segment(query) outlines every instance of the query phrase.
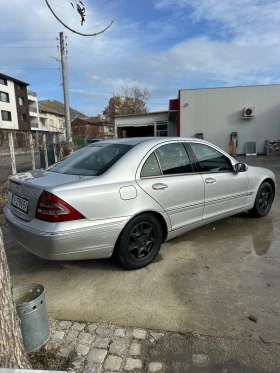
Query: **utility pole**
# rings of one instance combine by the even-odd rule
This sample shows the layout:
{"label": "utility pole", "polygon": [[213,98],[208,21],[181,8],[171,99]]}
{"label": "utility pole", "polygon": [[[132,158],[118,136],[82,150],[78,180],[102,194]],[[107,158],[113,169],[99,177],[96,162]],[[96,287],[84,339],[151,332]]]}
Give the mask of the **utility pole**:
{"label": "utility pole", "polygon": [[67,70],[66,59],[66,55],[63,32],[60,32],[60,46],[61,56],[62,78],[63,85],[64,99],[64,103],[65,119],[66,135],[66,139],[68,151],[66,155],[68,155],[73,149],[72,137],[71,124],[70,109],[69,100],[68,83]]}

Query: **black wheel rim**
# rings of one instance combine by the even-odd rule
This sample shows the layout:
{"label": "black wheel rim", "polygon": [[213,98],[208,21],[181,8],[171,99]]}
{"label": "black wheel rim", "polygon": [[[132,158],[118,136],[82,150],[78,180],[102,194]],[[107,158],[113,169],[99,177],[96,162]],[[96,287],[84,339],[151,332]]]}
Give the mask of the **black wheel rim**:
{"label": "black wheel rim", "polygon": [[154,226],[150,223],[140,223],[133,228],[129,236],[128,243],[128,251],[130,255],[134,260],[141,261],[145,260],[146,258],[150,256],[154,249],[156,244],[156,230]]}
{"label": "black wheel rim", "polygon": [[270,188],[265,188],[261,191],[259,199],[259,208],[262,213],[266,212],[270,205],[271,197],[271,193],[269,189]]}

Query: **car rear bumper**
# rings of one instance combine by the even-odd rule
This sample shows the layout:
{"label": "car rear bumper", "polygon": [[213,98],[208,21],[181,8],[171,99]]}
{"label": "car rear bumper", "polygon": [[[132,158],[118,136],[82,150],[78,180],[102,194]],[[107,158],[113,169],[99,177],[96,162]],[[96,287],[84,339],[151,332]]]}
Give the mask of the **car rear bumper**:
{"label": "car rear bumper", "polygon": [[60,231],[61,232],[46,232],[36,229],[31,226],[30,222],[26,222],[14,215],[11,211],[8,204],[4,209],[4,215],[13,237],[21,247],[44,259],[51,260],[79,260],[107,258],[111,256],[113,252],[115,244],[122,229],[127,222],[121,219],[110,226],[107,222],[103,224],[94,222],[90,227]]}

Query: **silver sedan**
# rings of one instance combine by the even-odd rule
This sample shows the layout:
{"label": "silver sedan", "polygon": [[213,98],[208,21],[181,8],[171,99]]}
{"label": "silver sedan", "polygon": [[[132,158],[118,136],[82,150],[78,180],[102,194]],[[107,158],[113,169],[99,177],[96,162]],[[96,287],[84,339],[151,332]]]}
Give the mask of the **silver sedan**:
{"label": "silver sedan", "polygon": [[265,217],[270,210],[275,196],[275,175],[268,169],[253,167],[240,163],[219,148],[202,140],[186,138],[139,138],[105,141],[95,143],[75,152],[57,164],[48,169],[18,174],[9,178],[9,203],[4,210],[5,217],[15,239],[22,247],[43,258],[54,260],[74,260],[104,258],[114,255],[120,264],[127,269],[139,269],[151,263],[158,254],[162,243],[193,229],[217,220],[248,210],[253,217]]}

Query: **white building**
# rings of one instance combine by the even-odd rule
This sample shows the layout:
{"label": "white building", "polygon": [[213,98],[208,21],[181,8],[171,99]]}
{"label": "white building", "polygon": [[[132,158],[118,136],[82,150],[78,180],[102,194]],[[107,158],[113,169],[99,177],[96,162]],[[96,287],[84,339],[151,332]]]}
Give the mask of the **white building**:
{"label": "white building", "polygon": [[[139,115],[117,116],[115,120],[116,133],[118,137],[127,137],[146,136],[145,126],[149,127],[148,136],[177,136],[188,137],[201,136],[228,152],[230,151],[230,141],[232,132],[237,132],[238,138],[237,154],[244,154],[246,142],[256,141],[258,154],[264,154],[264,140],[274,141],[280,139],[280,85],[265,85],[263,86],[233,87],[202,89],[188,89],[179,91],[178,98],[170,101],[168,110],[164,112]],[[161,122],[165,123],[165,127],[161,127]]]}
{"label": "white building", "polygon": [[60,133],[64,135],[65,135],[65,119],[64,115],[52,109],[50,109],[40,104],[39,103],[38,109],[39,107],[39,122],[40,128],[41,130],[56,133]]}
{"label": "white building", "polygon": [[7,76],[3,74],[0,74],[0,130],[21,130],[23,131],[30,130],[29,115],[28,101],[27,90],[28,83],[23,82],[14,78]]}
{"label": "white building", "polygon": [[118,138],[125,137],[135,137],[158,136],[177,136],[177,112],[167,111],[161,111],[157,112],[151,112],[143,114],[125,115],[115,116],[115,133]]}
{"label": "white building", "polygon": [[31,130],[33,131],[37,131],[44,130],[41,126],[39,120],[39,114],[38,103],[37,94],[34,92],[28,90],[28,95],[29,113]]}

